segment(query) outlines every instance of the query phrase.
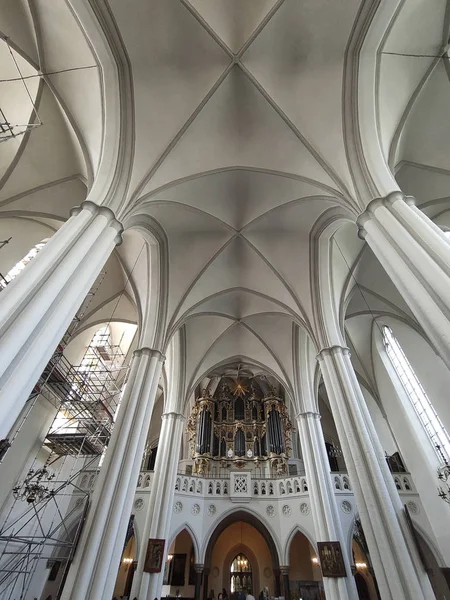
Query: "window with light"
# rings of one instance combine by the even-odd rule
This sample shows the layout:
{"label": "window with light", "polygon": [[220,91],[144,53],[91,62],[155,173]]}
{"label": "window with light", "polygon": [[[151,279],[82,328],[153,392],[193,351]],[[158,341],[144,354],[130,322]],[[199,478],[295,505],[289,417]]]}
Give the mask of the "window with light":
{"label": "window with light", "polygon": [[392,331],[389,327],[383,326],[383,341],[386,352],[425,430],[438,456],[441,460],[448,461],[450,457],[450,438],[447,431],[443,425],[413,369]]}
{"label": "window with light", "polygon": [[32,248],[29,251],[23,258],[12,267],[4,277],[0,277],[0,290],[6,287],[27,265],[42,249],[48,241],[48,237],[37,244]]}

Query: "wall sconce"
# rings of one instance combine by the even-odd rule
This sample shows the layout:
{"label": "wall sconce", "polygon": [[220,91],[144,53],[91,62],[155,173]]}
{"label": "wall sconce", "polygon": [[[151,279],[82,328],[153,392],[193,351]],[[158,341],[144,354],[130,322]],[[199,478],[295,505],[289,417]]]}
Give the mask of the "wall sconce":
{"label": "wall sconce", "polygon": [[367,564],[364,562],[355,562],[355,566],[357,569],[360,568],[362,569],[367,568]]}
{"label": "wall sconce", "polygon": [[129,567],[133,562],[133,558],[127,557],[122,559],[122,565],[123,563],[125,567],[125,571],[127,571]]}
{"label": "wall sconce", "polygon": [[319,563],[319,559],[317,557],[313,557],[312,559],[312,563],[315,565],[318,565]]}
{"label": "wall sconce", "polygon": [[173,558],[173,554],[168,554],[167,559],[169,561],[171,561]]}

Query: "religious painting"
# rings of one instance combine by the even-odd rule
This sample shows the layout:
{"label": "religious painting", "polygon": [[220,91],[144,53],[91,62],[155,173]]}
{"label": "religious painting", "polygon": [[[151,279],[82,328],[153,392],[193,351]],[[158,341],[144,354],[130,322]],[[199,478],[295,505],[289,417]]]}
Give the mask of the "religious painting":
{"label": "religious painting", "polygon": [[162,564],[164,553],[165,539],[149,539],[147,549],[146,557],[144,567],[144,572],[151,573],[157,573],[161,572]]}
{"label": "religious painting", "polygon": [[319,556],[323,577],[346,577],[346,572],[341,549],[339,541],[332,541],[330,542],[318,542],[318,546]]}

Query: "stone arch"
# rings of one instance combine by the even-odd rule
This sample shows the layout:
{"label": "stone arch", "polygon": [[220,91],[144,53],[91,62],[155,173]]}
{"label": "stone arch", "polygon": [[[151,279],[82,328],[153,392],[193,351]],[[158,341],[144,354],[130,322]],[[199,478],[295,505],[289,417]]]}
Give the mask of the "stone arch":
{"label": "stone arch", "polygon": [[184,406],[186,406],[192,393],[194,392],[196,388],[207,375],[207,374],[216,370],[230,363],[237,362],[244,362],[251,366],[255,366],[265,371],[265,372],[273,377],[281,384],[286,394],[286,398],[292,403],[293,393],[288,382],[282,379],[279,374],[265,364],[251,357],[242,355],[235,355],[226,358],[209,367],[198,375],[195,378],[188,387],[185,395]]}
{"label": "stone arch", "polygon": [[200,563],[200,547],[196,536],[194,531],[189,524],[185,522],[175,529],[170,535],[167,547],[169,549],[175,540],[178,535],[184,530],[188,533],[192,541],[194,549],[196,563]]}
{"label": "stone arch", "polygon": [[230,525],[236,522],[242,521],[254,527],[266,542],[270,552],[274,569],[279,569],[281,553],[277,544],[276,537],[269,529],[267,525],[255,514],[249,510],[241,507],[232,510],[224,515],[220,522],[216,523],[215,525],[205,537],[203,553],[205,568],[210,568],[213,548],[221,533]]}
{"label": "stone arch", "polygon": [[332,287],[334,262],[332,252],[332,239],[340,229],[352,223],[355,228],[355,239],[356,237],[356,213],[337,207],[329,209],[322,214],[313,226],[310,235],[310,263],[312,271],[319,273],[319,278],[312,287],[312,295],[314,299],[314,320],[317,326],[316,336],[313,340],[317,347],[328,347],[334,345],[345,345],[343,330],[343,309],[344,304],[342,294],[345,298],[345,286],[349,282],[345,282],[341,294]]}
{"label": "stone arch", "polygon": [[311,545],[317,552],[317,544],[316,540],[311,537],[311,533],[306,529],[297,524],[291,529],[291,530],[286,540],[285,548],[284,552],[283,565],[290,565],[289,557],[290,547],[293,540],[296,534],[299,533],[303,534],[308,541]]}
{"label": "stone arch", "polygon": [[139,317],[140,337],[140,345],[163,349],[164,344],[166,321],[167,316],[168,286],[169,279],[168,272],[168,242],[167,237],[163,229],[157,221],[148,215],[140,214],[132,214],[123,219],[124,235],[128,232],[140,235],[143,242],[147,245],[146,266],[146,276],[148,280],[147,291],[146,295],[141,294],[130,276],[130,283],[137,301]]}

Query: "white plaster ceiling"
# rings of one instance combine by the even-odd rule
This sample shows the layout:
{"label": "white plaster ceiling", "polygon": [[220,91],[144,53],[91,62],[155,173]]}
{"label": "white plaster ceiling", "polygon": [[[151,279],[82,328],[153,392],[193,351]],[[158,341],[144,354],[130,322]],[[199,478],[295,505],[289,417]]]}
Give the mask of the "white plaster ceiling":
{"label": "white plaster ceiling", "polygon": [[[403,3],[386,35],[379,57],[378,98],[378,121],[383,152],[391,168],[401,169],[405,165],[445,170],[450,176],[450,159],[447,149],[449,136],[448,101],[450,87],[448,63],[449,15],[447,0],[436,0],[430,3],[426,0],[411,0]],[[404,174],[401,182],[410,188],[410,194],[416,192],[406,183]]]}
{"label": "white plaster ceiling", "polygon": [[[345,53],[361,0],[308,0],[134,0],[132,9],[124,0],[106,0],[126,50],[132,78],[134,133],[131,178],[119,219],[140,212],[159,223],[168,239],[167,343],[176,328],[185,323],[188,345],[189,377],[194,379],[225,359],[240,356],[264,365],[289,387],[293,382],[292,322],[312,331],[314,322],[313,289],[318,280],[311,254],[311,230],[326,213],[338,205],[354,217],[359,211],[344,144],[343,91]],[[29,82],[43,125],[21,140],[0,145],[0,216],[9,217],[30,215],[44,219],[65,219],[71,207],[82,202],[94,179],[102,158],[105,98],[97,56],[67,2],[4,0],[0,7],[1,34],[8,35]],[[377,95],[381,141],[387,161],[392,151],[405,181],[422,182],[416,168],[431,167],[447,175],[448,165],[448,71],[438,63],[423,86],[425,76],[445,40],[445,0],[411,0],[403,4],[385,40],[380,59]],[[119,310],[129,316],[135,302],[140,320],[150,319],[148,297],[152,293],[149,248],[138,233],[127,232],[117,254],[117,268],[101,307],[102,315],[113,308],[118,285],[127,290]],[[362,247],[354,227],[342,227],[331,249],[331,283],[337,315],[352,284],[348,274]],[[381,296],[394,297],[396,292],[373,268],[373,277],[360,268],[354,274]],[[18,86],[13,82],[0,82],[8,109],[28,115],[24,100],[17,102]],[[446,184],[435,181],[436,192],[423,192],[424,201],[436,198]],[[8,80],[3,51],[0,41],[0,68]]]}
{"label": "white plaster ceiling", "polygon": [[181,0],[163,3],[158,0],[136,3],[132,13],[121,0],[109,0],[132,65],[136,118],[136,145],[130,194],[136,197],[180,178],[211,170],[240,166],[276,171],[311,178],[351,199],[353,191],[343,146],[341,109],[343,57],[353,21],[360,4],[359,0],[349,0],[344,7],[328,0],[238,2]]}
{"label": "white plaster ceiling", "polygon": [[283,348],[292,349],[292,320],[309,328],[313,319],[310,232],[316,221],[336,203],[354,210],[356,202],[344,148],[342,118],[343,65],[345,49],[360,2],[353,0],[339,6],[329,0],[194,1],[138,1],[132,14],[122,1],[108,0],[129,55],[132,70],[136,122],[134,163],[129,193],[135,210],[149,214],[163,227],[168,239],[169,266],[168,335],[186,321],[190,377],[232,356],[247,356],[257,361],[292,385],[292,372],[285,365]]}
{"label": "white plaster ceiling", "polygon": [[[0,145],[0,174],[1,200],[26,193],[35,188],[53,185],[59,180],[76,176],[81,177],[90,185],[97,170],[101,151],[103,122],[99,67],[90,46],[67,3],[36,0],[31,3],[24,0],[6,0],[0,3],[0,35],[7,37],[19,66],[20,74],[11,60],[7,60],[7,45],[0,39],[0,105],[11,124],[19,120],[27,124],[30,119],[39,120],[43,123],[29,134]],[[31,102],[36,104],[38,118],[31,114]],[[24,76],[27,89],[22,81],[10,81]]]}

